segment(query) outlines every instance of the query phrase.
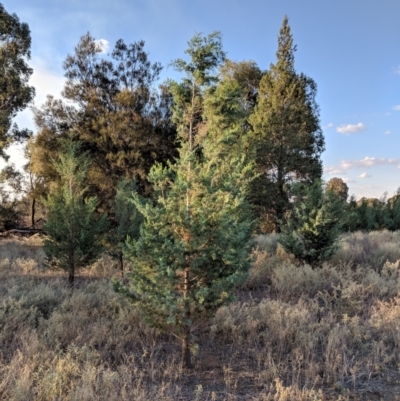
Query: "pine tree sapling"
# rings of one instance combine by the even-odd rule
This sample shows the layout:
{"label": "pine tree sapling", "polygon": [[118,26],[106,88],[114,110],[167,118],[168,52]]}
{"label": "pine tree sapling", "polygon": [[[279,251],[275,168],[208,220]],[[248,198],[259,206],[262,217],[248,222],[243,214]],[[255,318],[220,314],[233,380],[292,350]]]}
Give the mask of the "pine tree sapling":
{"label": "pine tree sapling", "polygon": [[[131,288],[124,288],[117,282],[116,288],[123,292],[144,310],[151,324],[161,329],[171,331],[182,340],[183,364],[190,368],[190,334],[194,323],[211,314],[219,307],[232,298],[232,290],[244,280],[250,267],[249,251],[252,228],[251,216],[243,187],[250,170],[238,160],[231,161],[229,176],[226,169],[220,169],[221,162],[216,159],[209,160],[201,166],[193,163],[193,157],[186,144],[181,151],[181,157],[178,164],[164,169],[159,165],[152,169],[149,178],[156,189],[156,203],[142,204],[138,197],[134,198],[135,204],[144,217],[139,239],[135,241],[128,241],[124,250],[125,257],[130,261],[134,270],[129,276]],[[192,158],[192,172],[187,172],[187,163]],[[189,189],[190,208],[188,214],[187,203],[187,189]],[[208,145],[204,144],[204,151],[208,157]]]}
{"label": "pine tree sapling", "polygon": [[[214,124],[214,132],[195,138],[201,149],[201,159],[196,153],[193,144],[199,121],[203,123],[213,119],[211,114],[217,112],[211,105],[204,114],[204,95],[213,91],[201,92],[207,76],[208,83],[215,82],[209,71],[215,66],[220,54],[219,37],[214,36],[203,39],[197,36],[190,43],[191,64],[180,64],[190,78],[192,94],[188,99],[176,98],[174,115],[177,122],[182,117],[179,127],[181,140],[180,156],[174,165],[152,167],[148,179],[154,186],[154,201],[143,204],[137,195],[132,199],[144,219],[138,240],[127,241],[123,254],[131,263],[133,271],[129,276],[130,288],[115,281],[115,288],[129,297],[144,311],[149,322],[160,329],[171,332],[182,341],[182,362],[184,367],[191,367],[191,333],[196,324],[213,314],[220,306],[232,299],[232,290],[244,280],[251,265],[249,256],[253,226],[250,206],[247,200],[247,191],[252,178],[252,166],[240,152],[230,152],[231,144],[236,142],[237,131]],[[205,65],[195,58],[199,55],[205,57]],[[177,89],[184,86],[175,85],[175,96],[180,93]],[[193,68],[191,77],[189,67],[198,65],[200,69]],[[201,111],[197,108],[201,101]],[[208,68],[201,71],[203,65]]]}
{"label": "pine tree sapling", "polygon": [[289,211],[286,218],[286,224],[282,226],[282,232],[279,241],[287,252],[293,254],[296,258],[304,261],[312,266],[318,265],[321,262],[329,259],[337,251],[337,239],[341,230],[341,219],[344,206],[342,200],[334,193],[330,191],[325,191],[320,180],[316,180],[312,185],[306,186],[302,184],[297,185],[294,193],[296,198],[292,210]]}
{"label": "pine tree sapling", "polygon": [[106,221],[104,216],[97,217],[96,213],[97,201],[95,197],[84,198],[86,190],[84,184],[89,165],[89,161],[85,154],[79,155],[79,145],[70,140],[65,142],[65,150],[60,153],[58,162],[54,161],[54,166],[60,176],[61,189],[53,190],[44,202],[48,210],[47,220],[44,226],[44,230],[47,236],[44,242],[44,250],[46,254],[46,261],[48,266],[66,270],[69,274],[69,283],[73,284],[76,270],[92,263],[98,258],[102,250],[101,237],[106,228]]}

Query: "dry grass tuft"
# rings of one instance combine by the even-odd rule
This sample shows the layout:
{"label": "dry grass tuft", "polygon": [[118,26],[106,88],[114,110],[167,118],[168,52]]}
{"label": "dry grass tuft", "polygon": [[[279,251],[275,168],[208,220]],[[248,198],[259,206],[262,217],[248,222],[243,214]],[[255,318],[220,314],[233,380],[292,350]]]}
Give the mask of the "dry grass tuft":
{"label": "dry grass tuft", "polygon": [[316,271],[306,265],[298,266],[278,248],[275,236],[257,236],[253,268],[246,283],[237,293],[237,302],[218,310],[216,316],[193,333],[199,351],[195,356],[195,370],[184,372],[180,365],[180,346],[171,336],[159,334],[145,324],[140,311],[132,307],[112,290],[109,278],[117,272],[114,262],[107,255],[77,277],[75,289],[69,289],[64,274],[45,270],[43,265],[44,257],[39,238],[27,240],[3,240],[0,245],[0,399],[15,401],[96,400],[259,400],[269,401],[395,400],[400,391],[400,250],[395,245],[400,238],[400,233],[381,232],[368,234],[357,233],[342,237],[340,249],[331,262]]}

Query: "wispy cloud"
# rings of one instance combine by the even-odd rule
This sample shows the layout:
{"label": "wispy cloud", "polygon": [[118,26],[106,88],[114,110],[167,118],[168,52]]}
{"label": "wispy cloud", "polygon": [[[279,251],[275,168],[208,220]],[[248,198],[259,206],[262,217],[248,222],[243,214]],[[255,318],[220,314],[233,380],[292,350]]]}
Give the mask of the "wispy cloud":
{"label": "wispy cloud", "polygon": [[369,178],[373,176],[367,173],[368,172],[364,172],[362,173],[356,177],[360,178]]}
{"label": "wispy cloud", "polygon": [[330,123],[325,126],[322,126],[323,129],[328,129],[332,127],[333,127],[333,123]]}
{"label": "wispy cloud", "polygon": [[336,131],[339,133],[343,134],[348,135],[365,131],[366,127],[363,123],[359,122],[361,123],[356,124],[352,124],[342,125],[338,127],[337,127]]}
{"label": "wispy cloud", "polygon": [[108,41],[105,39],[99,39],[95,41],[98,46],[99,46],[101,50],[101,54],[106,54],[108,52],[109,48],[109,41]]}
{"label": "wispy cloud", "polygon": [[[347,171],[353,169],[362,169],[369,168],[377,166],[395,166],[400,169],[400,158],[382,158],[368,157],[368,156],[363,159],[355,160],[342,160],[338,166],[329,166],[324,169],[325,173],[331,175],[335,175],[346,174]],[[365,178],[364,176],[359,178]]]}
{"label": "wispy cloud", "polygon": [[392,132],[388,130],[383,133],[386,135],[390,135],[391,133]]}
{"label": "wispy cloud", "polygon": [[400,111],[400,104],[398,105],[396,105],[391,108],[396,111]]}
{"label": "wispy cloud", "polygon": [[400,74],[400,65],[395,69],[395,73]]}

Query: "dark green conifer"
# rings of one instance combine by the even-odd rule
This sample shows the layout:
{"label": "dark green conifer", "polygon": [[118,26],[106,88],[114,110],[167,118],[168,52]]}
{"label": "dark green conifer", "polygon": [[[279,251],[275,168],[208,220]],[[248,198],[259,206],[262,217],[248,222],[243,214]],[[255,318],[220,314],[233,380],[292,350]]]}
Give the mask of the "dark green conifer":
{"label": "dark green conifer", "polygon": [[316,91],[316,83],[310,78],[303,74],[298,74],[295,69],[294,58],[296,48],[294,44],[287,17],[285,17],[278,38],[277,60],[263,76],[260,83],[258,94],[258,102],[250,119],[251,124],[256,135],[257,151],[256,166],[260,175],[254,182],[252,192],[253,203],[258,207],[259,215],[270,220],[276,231],[280,232],[280,224],[286,211],[290,207],[291,189],[293,183],[301,181],[311,183],[315,179],[320,178],[322,173],[322,163],[319,157],[324,149],[324,140],[319,121],[319,109],[315,101]]}
{"label": "dark green conifer", "polygon": [[322,262],[329,259],[337,251],[337,239],[341,231],[341,220],[344,208],[343,203],[339,197],[331,191],[325,191],[320,180],[316,180],[312,185],[297,184],[294,191],[295,197],[293,208],[288,213],[285,220],[286,224],[282,226],[282,232],[279,241],[287,252],[293,254],[297,259],[302,260],[313,266],[318,265]]}
{"label": "dark green conifer", "polygon": [[98,217],[96,213],[97,201],[95,197],[85,198],[86,187],[85,181],[90,162],[85,154],[79,154],[79,145],[69,140],[65,144],[64,151],[60,153],[58,162],[54,161],[54,167],[60,176],[61,188],[52,191],[44,204],[48,209],[47,219],[44,228],[46,235],[44,243],[44,250],[46,254],[46,262],[49,267],[59,268],[67,271],[69,275],[69,283],[73,285],[75,273],[78,269],[91,264],[98,258],[102,250],[101,239],[106,227],[105,215]]}

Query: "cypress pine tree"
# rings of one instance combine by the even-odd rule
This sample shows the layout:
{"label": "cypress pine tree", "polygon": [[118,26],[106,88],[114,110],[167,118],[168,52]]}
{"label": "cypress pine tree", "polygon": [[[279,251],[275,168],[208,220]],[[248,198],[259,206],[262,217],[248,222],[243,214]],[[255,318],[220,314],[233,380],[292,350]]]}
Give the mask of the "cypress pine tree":
{"label": "cypress pine tree", "polygon": [[113,208],[115,211],[115,225],[108,231],[107,240],[108,250],[111,255],[119,260],[121,273],[123,274],[124,270],[124,261],[122,249],[125,242],[128,237],[132,239],[137,239],[139,235],[140,226],[142,222],[142,216],[138,211],[131,199],[132,193],[137,192],[137,186],[135,181],[123,179],[118,185]]}
{"label": "cypress pine tree", "polygon": [[64,151],[60,153],[58,162],[54,162],[54,167],[60,176],[61,188],[53,191],[44,203],[48,210],[47,220],[44,226],[44,230],[47,236],[44,242],[44,249],[48,266],[66,270],[69,274],[69,284],[73,284],[76,270],[92,263],[97,259],[102,249],[100,241],[106,226],[105,216],[96,217],[97,198],[93,197],[85,198],[86,189],[84,184],[90,163],[86,154],[79,154],[79,145],[70,140],[65,143]]}
{"label": "cypress pine tree", "polygon": [[279,241],[287,252],[291,253],[298,259],[303,260],[312,266],[318,265],[322,261],[327,260],[337,251],[337,238],[341,230],[341,222],[344,206],[342,201],[336,194],[331,191],[325,191],[320,180],[317,180],[311,185],[298,184],[295,189],[295,196],[294,207],[288,213],[286,220],[286,224],[282,226],[282,234],[279,239]]}
{"label": "cypress pine tree", "polygon": [[[191,367],[190,343],[192,329],[196,322],[211,315],[222,305],[232,298],[232,290],[244,280],[250,267],[249,252],[252,229],[251,210],[246,198],[248,186],[252,178],[252,167],[239,152],[230,153],[230,145],[236,141],[237,131],[219,123],[220,110],[207,101],[207,96],[212,96],[212,91],[200,92],[204,83],[216,82],[209,72],[218,61],[221,48],[218,36],[201,37],[197,35],[188,45],[192,63],[181,62],[182,69],[188,74],[188,80],[182,85],[175,84],[175,119],[181,118],[180,130],[181,142],[180,157],[174,165],[170,164],[165,169],[160,165],[153,167],[148,178],[153,185],[155,192],[154,202],[143,204],[137,195],[133,199],[136,206],[144,218],[139,239],[127,242],[124,253],[135,269],[130,276],[130,288],[126,288],[116,281],[116,289],[124,293],[144,310],[150,323],[163,330],[171,331],[182,340],[182,362],[185,367]],[[213,120],[211,132],[199,134],[198,123]],[[200,158],[193,145],[196,133],[196,144],[202,149]],[[185,87],[192,91],[190,96],[181,96]],[[213,62],[201,63],[202,58]]]}
{"label": "cypress pine tree", "polygon": [[310,183],[322,175],[322,166],[320,155],[324,149],[324,140],[319,121],[319,110],[315,101],[316,91],[316,84],[312,79],[302,74],[296,73],[294,62],[295,47],[287,18],[285,16],[278,38],[277,62],[271,65],[269,70],[262,77],[258,93],[258,104],[249,120],[257,137],[257,168],[260,175],[254,182],[252,193],[253,203],[258,207],[260,216],[269,217],[278,233],[285,211],[290,207],[291,187],[294,182],[304,181]]}

